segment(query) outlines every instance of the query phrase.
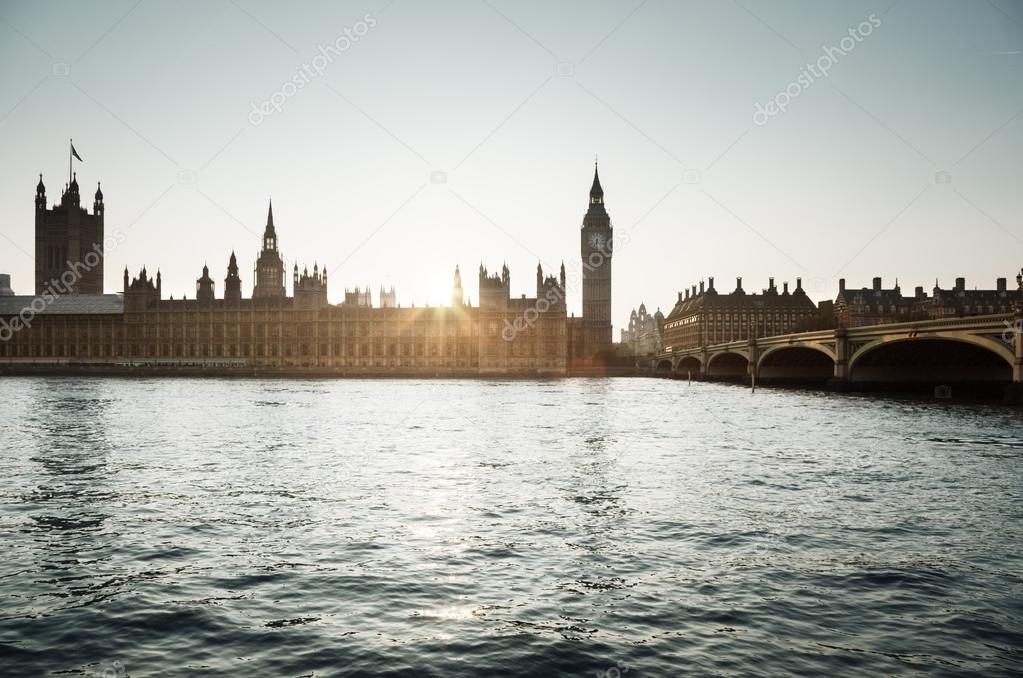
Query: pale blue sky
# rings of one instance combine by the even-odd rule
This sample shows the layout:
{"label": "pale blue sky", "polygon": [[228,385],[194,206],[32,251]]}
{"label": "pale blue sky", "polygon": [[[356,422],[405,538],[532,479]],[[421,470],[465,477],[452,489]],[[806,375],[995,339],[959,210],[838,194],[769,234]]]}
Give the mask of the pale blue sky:
{"label": "pale blue sky", "polygon": [[[800,276],[814,299],[832,298],[842,274],[856,287],[878,274],[907,288],[966,276],[970,285],[993,286],[996,275],[1013,277],[1023,263],[1023,3],[1008,0],[817,2],[511,2],[507,1],[299,3],[129,0],[122,2],[0,2],[0,201],[0,271],[12,273],[15,292],[31,293],[34,186],[41,171],[52,203],[66,180],[69,136],[83,157],[78,179],[89,198],[102,179],[109,231],[123,230],[126,241],[107,255],[106,289],[118,291],[123,267],[162,269],[165,294],[192,295],[204,261],[212,266],[219,296],[229,252],[237,250],[247,293],[270,194],[287,265],[328,263],[332,301],[340,301],[345,286],[394,284],[401,303],[447,303],[453,266],[460,263],[474,303],[478,263],[511,267],[513,294],[532,293],[536,263],[578,265],[580,224],[597,153],[609,211],[623,241],[614,258],[614,320],[618,327],[639,302],[668,311],[677,291],[710,275],[727,291],[741,274],[747,291]],[[881,24],[765,125],[753,124],[753,113],[873,13]],[[268,99],[346,29],[358,33],[368,14],[374,25],[257,126],[250,123],[252,105]],[[579,289],[573,289],[569,308],[579,311]],[[447,183],[431,183],[435,171],[447,172]]]}

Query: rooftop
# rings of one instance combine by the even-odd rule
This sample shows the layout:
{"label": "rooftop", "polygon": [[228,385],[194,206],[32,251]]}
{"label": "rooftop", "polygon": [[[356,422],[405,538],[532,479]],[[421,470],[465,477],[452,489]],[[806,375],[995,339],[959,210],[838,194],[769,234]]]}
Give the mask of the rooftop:
{"label": "rooftop", "polygon": [[0,297],[0,316],[18,315],[23,311],[31,309],[34,315],[70,315],[93,314],[121,314],[124,310],[123,297],[118,294],[105,294],[103,295],[75,295],[47,297],[21,295]]}

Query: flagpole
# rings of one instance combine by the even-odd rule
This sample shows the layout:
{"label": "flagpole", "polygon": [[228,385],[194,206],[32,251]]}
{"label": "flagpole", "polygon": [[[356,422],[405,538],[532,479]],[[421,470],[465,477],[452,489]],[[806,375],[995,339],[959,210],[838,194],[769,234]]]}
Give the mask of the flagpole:
{"label": "flagpole", "polygon": [[72,155],[73,143],[73,139],[69,139],[69,179],[68,186],[72,181],[73,159]]}

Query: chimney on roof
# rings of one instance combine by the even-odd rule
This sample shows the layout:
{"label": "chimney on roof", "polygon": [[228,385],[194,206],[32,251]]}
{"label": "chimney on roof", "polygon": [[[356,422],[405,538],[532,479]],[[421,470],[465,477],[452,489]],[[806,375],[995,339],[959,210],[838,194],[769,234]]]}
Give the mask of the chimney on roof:
{"label": "chimney on roof", "polygon": [[955,279],[955,290],[960,291],[965,291],[965,277],[959,277]]}
{"label": "chimney on roof", "polygon": [[797,277],[796,280],[796,291],[802,291],[802,281],[801,277]]}
{"label": "chimney on roof", "polygon": [[789,284],[787,281],[783,283],[783,294],[785,294],[785,295],[789,294]]}
{"label": "chimney on roof", "polygon": [[704,287],[704,281],[701,281],[699,284],[699,290],[700,294],[703,294],[705,290]]}
{"label": "chimney on roof", "polygon": [[924,288],[921,286],[917,286],[915,289],[915,298],[919,300],[925,298]]}
{"label": "chimney on roof", "polygon": [[708,278],[708,291],[714,291],[714,277],[712,276]]}
{"label": "chimney on roof", "polygon": [[844,292],[846,287],[846,282],[844,278],[840,278],[838,282],[839,282],[839,292]]}
{"label": "chimney on roof", "polygon": [[882,277],[873,277],[873,290],[878,291],[882,289]]}
{"label": "chimney on roof", "polygon": [[1006,278],[1001,277],[996,279],[996,286],[998,292],[1005,292],[1007,288],[1006,287]]}
{"label": "chimney on roof", "polygon": [[769,289],[774,291],[775,287],[774,277],[769,277]]}

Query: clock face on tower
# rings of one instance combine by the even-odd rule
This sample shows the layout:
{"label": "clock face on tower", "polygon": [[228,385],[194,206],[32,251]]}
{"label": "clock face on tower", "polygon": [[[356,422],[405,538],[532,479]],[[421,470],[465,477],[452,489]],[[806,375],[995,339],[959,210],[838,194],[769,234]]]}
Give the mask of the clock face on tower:
{"label": "clock face on tower", "polygon": [[589,243],[591,247],[598,250],[603,250],[605,243],[605,237],[601,234],[596,233],[589,236]]}

